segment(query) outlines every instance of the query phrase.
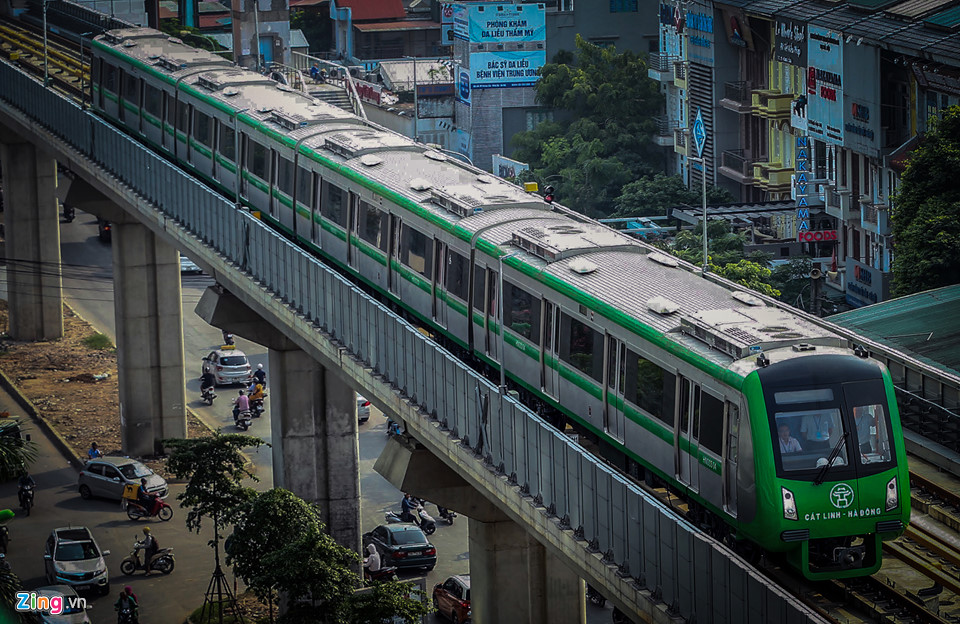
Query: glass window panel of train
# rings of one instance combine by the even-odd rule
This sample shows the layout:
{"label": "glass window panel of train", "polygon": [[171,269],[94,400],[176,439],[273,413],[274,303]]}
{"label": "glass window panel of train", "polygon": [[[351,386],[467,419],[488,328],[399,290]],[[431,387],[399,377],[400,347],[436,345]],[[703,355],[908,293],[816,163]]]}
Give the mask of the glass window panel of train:
{"label": "glass window panel of train", "polygon": [[176,98],[167,92],[166,96],[166,123],[171,126],[173,126],[175,122],[176,114]]}
{"label": "glass window panel of train", "polygon": [[853,411],[856,435],[856,444],[859,451],[860,461],[863,465],[878,462],[889,462],[891,458],[891,448],[886,425],[886,413],[883,404],[853,406]]}
{"label": "glass window panel of train", "polygon": [[567,314],[563,314],[561,318],[561,330],[560,359],[599,382],[602,382],[603,370],[603,336],[587,325],[571,317]]}
{"label": "glass window panel of train", "polygon": [[469,291],[469,263],[465,257],[451,250],[448,250],[448,264],[446,288],[448,293],[464,301],[468,301]]}
{"label": "glass window panel of train", "polygon": [[504,282],[505,297],[504,302],[504,325],[529,340],[539,341],[540,329],[540,299],[523,289],[508,282]]}
{"label": "glass window panel of train", "polygon": [[162,92],[157,88],[147,83],[144,83],[144,107],[147,113],[160,120],[162,116]]}
{"label": "glass window panel of train", "polygon": [[235,140],[234,128],[221,124],[219,126],[220,137],[219,144],[219,153],[225,158],[231,161],[235,161],[236,138]]}
{"label": "glass window panel of train", "polygon": [[387,214],[376,207],[364,201],[360,201],[359,228],[359,234],[361,239],[373,245],[385,253],[388,247],[387,220]]}
{"label": "glass window panel of train", "polygon": [[721,455],[723,446],[723,430],[724,402],[706,392],[701,391],[701,402],[699,436],[700,445],[706,448],[717,455]]}
{"label": "glass window panel of train", "polygon": [[485,278],[486,272],[484,267],[479,266],[475,266],[474,271],[474,295],[473,306],[476,310],[481,312],[484,310],[485,290]]}
{"label": "glass window panel of train", "polygon": [[343,227],[346,227],[346,220],[347,212],[346,208],[347,194],[343,189],[324,180],[323,187],[324,200],[322,203],[322,213],[323,217]]}
{"label": "glass window panel of train", "polygon": [[402,227],[400,242],[400,262],[428,278],[432,277],[432,260],[433,250],[430,238],[404,223]]}
{"label": "glass window panel of train", "polygon": [[213,148],[213,142],[212,121],[211,117],[199,111],[195,111],[194,128],[194,137],[199,143],[209,148]]}
{"label": "glass window panel of train", "polygon": [[291,161],[279,155],[278,160],[278,168],[277,185],[281,192],[292,197],[293,193],[293,188],[294,166]]}
{"label": "glass window panel of train", "polygon": [[117,93],[117,88],[116,84],[117,68],[109,63],[103,62],[103,70],[102,74],[103,78],[101,88],[112,93]]}
{"label": "glass window panel of train", "polygon": [[[839,409],[832,406],[812,409],[799,409],[795,411],[779,411],[774,414],[776,437],[773,444],[776,453],[780,456],[784,471],[810,470],[821,467],[844,433]],[[843,445],[834,465],[848,465],[846,445]]]}
{"label": "glass window panel of train", "polygon": [[176,125],[177,129],[185,134],[189,132],[190,110],[189,104],[183,101],[179,101],[177,104],[177,112]]}
{"label": "glass window panel of train", "polygon": [[674,421],[674,414],[675,376],[654,363],[640,356],[632,350],[628,349],[626,355],[624,394],[625,399],[661,421],[672,426]]}
{"label": "glass window panel of train", "polygon": [[269,181],[269,151],[267,147],[255,141],[248,139],[248,156],[247,169],[255,176],[265,181]]}
{"label": "glass window panel of train", "polygon": [[140,81],[138,78],[133,76],[128,73],[124,72],[123,77],[123,96],[125,100],[139,107],[140,103],[139,91]]}
{"label": "glass window panel of train", "polygon": [[300,166],[297,172],[297,194],[296,192],[297,202],[305,206],[312,206],[313,172],[308,169]]}

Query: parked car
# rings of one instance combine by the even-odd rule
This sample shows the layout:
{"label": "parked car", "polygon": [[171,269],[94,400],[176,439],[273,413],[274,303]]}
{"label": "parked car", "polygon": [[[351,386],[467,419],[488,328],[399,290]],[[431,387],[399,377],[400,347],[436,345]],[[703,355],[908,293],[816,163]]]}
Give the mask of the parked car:
{"label": "parked car", "polygon": [[86,613],[85,609],[76,606],[77,592],[70,585],[52,585],[38,588],[34,590],[38,595],[48,597],[63,596],[62,611],[58,616],[48,612],[40,613],[42,624],[90,624],[90,620]]}
{"label": "parked car", "polygon": [[433,592],[433,601],[437,613],[446,617],[455,624],[463,624],[470,622],[472,614],[470,602],[470,574],[451,576],[442,583],[435,586]]}
{"label": "parked car", "polygon": [[46,578],[49,583],[68,585],[77,591],[96,590],[103,595],[108,595],[110,587],[108,570],[104,557],[109,555],[110,551],[101,550],[87,527],[61,527],[53,530],[46,542],[44,558]]}
{"label": "parked car", "polygon": [[80,495],[84,498],[88,499],[95,496],[120,500],[125,487],[129,485],[139,486],[141,478],[147,478],[147,490],[152,494],[157,494],[162,498],[167,496],[168,488],[166,481],[139,461],[123,457],[102,457],[87,462],[78,477],[78,487]]}
{"label": "parked car", "polygon": [[106,243],[111,242],[112,236],[111,226],[110,222],[101,218],[97,218],[98,230],[98,236],[100,241]]}
{"label": "parked car", "polygon": [[367,422],[370,416],[371,403],[361,394],[356,393],[358,422],[363,423]]}
{"label": "parked car", "polygon": [[186,256],[180,254],[179,258],[180,264],[180,270],[181,274],[198,274],[202,273],[202,269]]}
{"label": "parked car", "polygon": [[226,345],[222,348],[211,352],[202,360],[201,375],[206,372],[211,372],[214,376],[216,385],[237,384],[249,385],[253,378],[251,366],[245,354],[234,347]]}
{"label": "parked car", "polygon": [[378,526],[372,531],[363,535],[363,542],[364,548],[372,542],[381,556],[382,565],[400,568],[424,568],[428,571],[434,570],[437,560],[436,548],[427,539],[419,527],[410,523],[399,523]]}

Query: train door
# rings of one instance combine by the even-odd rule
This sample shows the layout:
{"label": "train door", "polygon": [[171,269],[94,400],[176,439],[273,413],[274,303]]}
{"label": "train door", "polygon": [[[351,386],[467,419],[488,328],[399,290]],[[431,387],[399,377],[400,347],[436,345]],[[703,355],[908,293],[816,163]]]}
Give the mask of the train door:
{"label": "train door", "polygon": [[693,491],[698,491],[698,478],[697,463],[698,451],[697,432],[699,428],[700,406],[700,385],[681,376],[680,381],[680,397],[675,438],[675,452],[677,467],[677,477],[680,482],[686,485]]}
{"label": "train door", "polygon": [[726,401],[726,425],[724,439],[726,443],[723,474],[724,480],[724,492],[723,501],[725,510],[733,516],[737,516],[737,476],[739,449],[740,427],[740,409],[737,403]]}
{"label": "train door", "polygon": [[279,220],[280,206],[276,191],[279,177],[279,156],[276,150],[270,149],[269,154],[270,163],[268,175],[268,179],[264,181],[267,183],[267,206],[268,214]]}
{"label": "train door", "polygon": [[434,254],[435,260],[434,267],[433,294],[433,316],[434,320],[441,328],[447,328],[447,300],[445,294],[446,277],[449,262],[446,243],[436,239],[434,243],[435,247]]}
{"label": "train door", "polygon": [[607,358],[606,383],[604,406],[604,431],[614,438],[622,442],[624,438],[625,423],[624,410],[624,401],[626,377],[626,362],[627,352],[624,343],[608,334],[607,339]]}
{"label": "train door", "polygon": [[558,399],[559,381],[559,307],[552,303],[545,300],[543,308],[544,319],[542,323],[543,331],[541,365],[542,369],[541,382],[543,392],[548,396],[554,399]]}
{"label": "train door", "polygon": [[499,340],[498,315],[499,278],[496,270],[488,268],[486,272],[486,309],[485,313],[486,341],[486,353],[493,361],[499,361]]}
{"label": "train door", "polygon": [[355,270],[359,270],[359,254],[355,244],[355,239],[359,230],[359,199],[356,193],[352,191],[348,191],[348,205],[346,241],[347,243],[347,260],[350,267]]}
{"label": "train door", "polygon": [[394,295],[399,296],[400,292],[400,283],[401,277],[399,273],[399,235],[401,220],[397,215],[390,214],[390,244],[388,262],[389,266],[388,271],[389,292]]}

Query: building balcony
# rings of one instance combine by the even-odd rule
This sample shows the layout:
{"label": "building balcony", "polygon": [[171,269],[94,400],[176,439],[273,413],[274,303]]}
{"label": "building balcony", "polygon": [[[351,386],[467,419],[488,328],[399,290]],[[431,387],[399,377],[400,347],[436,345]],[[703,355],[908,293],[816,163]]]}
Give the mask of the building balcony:
{"label": "building balcony", "polygon": [[742,149],[723,151],[721,155],[721,166],[718,172],[722,175],[739,183],[749,185],[755,183],[754,175],[754,164],[752,159],[745,157]]}
{"label": "building balcony", "polygon": [[674,129],[674,151],[679,154],[686,156],[689,156],[687,133],[687,128],[678,128],[680,127]]}
{"label": "building balcony", "polygon": [[760,117],[775,120],[789,120],[791,115],[791,106],[794,95],[790,93],[785,94],[777,90],[764,89],[751,91],[752,101],[752,112]]}
{"label": "building balcony", "polygon": [[675,86],[680,89],[687,89],[688,72],[688,68],[685,61],[679,60],[673,60],[674,72],[674,77],[673,81]]}
{"label": "building balcony", "polygon": [[784,167],[780,162],[758,162],[753,164],[753,175],[756,185],[766,191],[773,193],[782,193],[790,191],[792,181],[791,177],[795,170],[791,167]]}
{"label": "building balcony", "polygon": [[743,81],[727,82],[724,85],[724,96],[720,101],[720,105],[727,109],[739,114],[746,114],[751,112],[752,108],[752,96],[749,82]]}
{"label": "building balcony", "polygon": [[860,207],[853,201],[851,191],[843,189],[838,189],[831,185],[825,188],[825,209],[826,213],[838,219],[843,223],[855,223],[860,222],[861,218]]}
{"label": "building balcony", "polygon": [[666,117],[658,117],[656,120],[657,124],[657,128],[653,136],[654,143],[662,147],[669,147],[675,145],[675,132],[679,127],[679,121],[669,119]]}
{"label": "building balcony", "polygon": [[870,196],[861,196],[860,201],[860,226],[866,231],[874,232],[881,236],[889,236],[892,234],[891,230],[889,205],[885,203],[875,203]]}
{"label": "building balcony", "polygon": [[674,62],[679,60],[679,57],[658,53],[651,53],[649,56],[648,71],[648,77],[662,83],[671,83],[674,79]]}

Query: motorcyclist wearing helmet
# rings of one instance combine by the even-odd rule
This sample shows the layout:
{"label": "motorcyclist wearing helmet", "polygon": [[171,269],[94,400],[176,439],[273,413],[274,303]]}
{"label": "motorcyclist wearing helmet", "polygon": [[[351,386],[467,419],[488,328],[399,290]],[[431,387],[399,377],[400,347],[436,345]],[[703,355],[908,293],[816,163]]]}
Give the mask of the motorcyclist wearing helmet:
{"label": "motorcyclist wearing helmet", "polygon": [[265,388],[266,386],[266,373],[264,367],[262,363],[257,365],[257,370],[253,376],[256,382]]}
{"label": "motorcyclist wearing helmet", "polygon": [[138,501],[148,514],[152,515],[156,512],[155,507],[159,498],[156,494],[148,492],[147,487],[147,482],[145,478],[141,478],[140,485],[137,490],[137,495]]}
{"label": "motorcyclist wearing helmet", "polygon": [[200,382],[201,393],[207,389],[215,387],[215,377],[212,372],[206,371],[202,374]]}
{"label": "motorcyclist wearing helmet", "polygon": [[[121,591],[115,605],[115,609],[118,613],[118,624],[125,624],[128,622],[138,623],[138,605],[136,599],[125,591]],[[124,611],[131,613],[129,619],[124,618]]]}
{"label": "motorcyclist wearing helmet", "polygon": [[144,527],[143,530],[144,537],[141,543],[144,551],[144,567],[148,575],[150,571],[150,562],[160,549],[156,538],[152,535],[150,527]]}
{"label": "motorcyclist wearing helmet", "polygon": [[237,421],[240,413],[245,411],[249,412],[250,408],[250,404],[249,397],[246,395],[244,390],[239,390],[238,397],[234,401],[233,415],[234,421]]}
{"label": "motorcyclist wearing helmet", "polygon": [[36,489],[36,484],[34,480],[27,470],[24,470],[21,474],[18,481],[18,498],[21,508],[24,504],[24,490],[28,487]]}

